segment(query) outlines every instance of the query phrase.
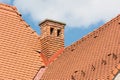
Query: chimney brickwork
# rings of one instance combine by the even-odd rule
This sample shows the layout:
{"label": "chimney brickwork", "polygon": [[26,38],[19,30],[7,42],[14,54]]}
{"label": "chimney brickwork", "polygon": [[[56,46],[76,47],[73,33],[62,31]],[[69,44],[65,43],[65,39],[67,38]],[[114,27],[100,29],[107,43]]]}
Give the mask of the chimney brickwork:
{"label": "chimney brickwork", "polygon": [[51,20],[47,20],[43,21],[41,24],[40,22],[41,30],[41,44],[42,48],[41,52],[48,58],[49,58],[59,50],[64,47],[64,28],[65,24],[63,23]]}

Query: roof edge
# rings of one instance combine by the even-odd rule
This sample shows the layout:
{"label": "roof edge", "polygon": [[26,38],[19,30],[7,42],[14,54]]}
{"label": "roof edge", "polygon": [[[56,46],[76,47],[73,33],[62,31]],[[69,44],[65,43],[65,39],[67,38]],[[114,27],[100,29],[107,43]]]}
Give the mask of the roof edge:
{"label": "roof edge", "polygon": [[15,6],[7,4],[1,3],[0,4],[0,5],[11,8],[12,9],[17,11],[17,8]]}
{"label": "roof edge", "polygon": [[117,17],[120,17],[120,14],[118,14],[118,15],[104,24],[96,29],[95,29],[91,32],[81,38],[75,42],[74,42],[70,45],[66,47],[65,46],[65,50],[70,50],[68,49],[73,47],[71,46],[75,46],[81,43],[81,42],[85,42],[83,41],[88,39],[86,38],[93,37],[92,35],[94,35],[94,33],[101,32],[101,31],[105,29],[103,28],[108,28],[105,26],[109,26],[109,23],[119,18]]}

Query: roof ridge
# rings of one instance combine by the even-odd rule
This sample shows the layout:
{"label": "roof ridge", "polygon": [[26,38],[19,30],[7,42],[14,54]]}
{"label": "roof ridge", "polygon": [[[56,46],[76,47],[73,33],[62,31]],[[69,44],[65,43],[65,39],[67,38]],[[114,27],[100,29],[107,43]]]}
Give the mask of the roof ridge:
{"label": "roof ridge", "polygon": [[[108,24],[112,22],[110,21],[114,21],[119,18],[117,17],[120,17],[120,15],[118,15],[118,16],[109,21],[103,25],[89,33],[80,39],[69,46],[65,47],[63,53],[63,55],[65,51],[74,51],[76,46],[80,44],[85,40],[91,37],[93,37],[94,34],[94,37],[96,33],[101,32],[104,28],[108,28],[105,26],[109,26],[111,24]],[[101,29],[102,29],[102,30],[101,31]],[[96,37],[97,37],[97,36],[96,35]]]}
{"label": "roof ridge", "polygon": [[[21,21],[23,21],[22,23],[26,26],[30,27],[29,30],[30,29],[32,32],[30,33],[34,33],[38,38],[40,37],[36,32],[36,31],[32,29],[30,26],[31,25],[27,24],[28,23],[24,21],[26,20],[23,20],[22,16],[21,18],[22,15],[20,14],[15,6],[10,5],[2,3],[0,3],[0,9],[6,10],[14,13],[18,14],[20,19],[21,19]],[[12,9],[4,8],[7,7],[11,8]],[[5,6],[6,7],[1,7],[3,6]],[[2,5],[2,6],[1,6],[1,5]]]}
{"label": "roof ridge", "polygon": [[17,13],[19,15],[21,15],[18,11],[16,7],[11,5],[0,3],[0,9],[2,9],[10,12]]}
{"label": "roof ridge", "polygon": [[[22,22],[24,26],[25,25],[27,28],[28,26],[31,31],[31,33],[35,34],[38,38],[39,40],[40,38],[40,37],[36,32],[36,31],[31,28],[29,24],[27,24],[27,22],[20,16],[22,16],[15,6],[10,5],[6,4],[0,3],[0,9],[6,10],[17,14],[18,16],[19,14],[19,17],[20,21],[24,21]],[[11,9],[5,8],[6,7],[8,7]],[[3,5],[4,6],[5,6],[4,8]],[[1,5],[2,5],[2,6],[1,6]]]}
{"label": "roof ridge", "polygon": [[[73,43],[69,46],[68,46],[63,50],[68,50],[72,48],[72,47],[82,43],[83,41],[89,39],[87,38],[93,37],[93,34],[95,37],[95,34],[102,31],[106,28],[108,27],[106,26],[108,26],[114,21],[118,20],[118,17],[120,17],[120,13],[118,16],[107,22],[103,25],[96,29],[84,36],[80,39]],[[97,36],[96,35],[96,37],[97,37]]]}
{"label": "roof ridge", "polygon": [[1,5],[11,7],[12,7],[12,5],[1,3],[0,4]]}
{"label": "roof ridge", "polygon": [[33,33],[39,38],[41,37],[35,32],[37,31],[33,30],[31,26],[20,16],[21,22],[22,20],[23,25],[25,25],[27,29],[28,28],[28,26],[31,31],[31,33]]}

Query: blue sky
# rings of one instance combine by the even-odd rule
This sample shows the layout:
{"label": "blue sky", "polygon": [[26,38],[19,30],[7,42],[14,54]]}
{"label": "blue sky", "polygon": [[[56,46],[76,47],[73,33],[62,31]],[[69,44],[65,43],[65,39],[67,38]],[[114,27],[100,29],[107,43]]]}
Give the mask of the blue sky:
{"label": "blue sky", "polygon": [[40,22],[47,18],[63,22],[67,24],[65,30],[65,46],[67,46],[78,40],[89,33],[90,32],[104,24],[104,23],[108,21],[119,14],[120,12],[120,0],[0,0],[0,2],[9,4],[17,7],[18,11],[22,14],[23,19],[39,34],[40,34],[40,29],[38,25]]}

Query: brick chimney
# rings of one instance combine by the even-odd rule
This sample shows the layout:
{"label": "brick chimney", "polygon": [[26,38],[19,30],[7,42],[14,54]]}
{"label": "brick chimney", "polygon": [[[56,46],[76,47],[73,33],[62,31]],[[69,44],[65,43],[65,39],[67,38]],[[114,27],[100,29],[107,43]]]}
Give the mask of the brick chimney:
{"label": "brick chimney", "polygon": [[41,53],[42,53],[48,58],[49,58],[53,55],[58,51],[63,48],[64,48],[64,28],[65,24],[60,22],[47,19],[45,20],[39,24],[39,25],[41,29],[41,42],[42,46],[41,44],[42,48]]}

